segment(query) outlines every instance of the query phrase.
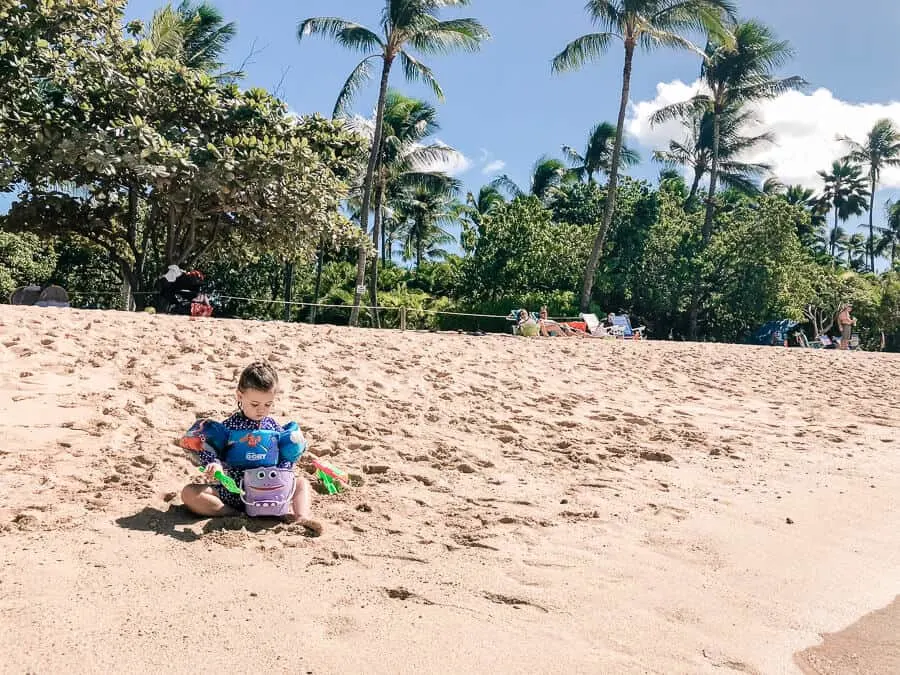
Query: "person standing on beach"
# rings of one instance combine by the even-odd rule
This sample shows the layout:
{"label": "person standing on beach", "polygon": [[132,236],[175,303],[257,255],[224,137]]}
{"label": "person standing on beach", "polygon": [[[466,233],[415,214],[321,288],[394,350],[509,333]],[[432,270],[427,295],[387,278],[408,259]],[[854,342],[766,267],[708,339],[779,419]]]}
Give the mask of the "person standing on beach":
{"label": "person standing on beach", "polygon": [[856,319],[851,317],[851,312],[853,308],[852,304],[844,304],[838,314],[837,321],[841,335],[840,350],[849,350],[852,334],[852,328],[856,323]]}

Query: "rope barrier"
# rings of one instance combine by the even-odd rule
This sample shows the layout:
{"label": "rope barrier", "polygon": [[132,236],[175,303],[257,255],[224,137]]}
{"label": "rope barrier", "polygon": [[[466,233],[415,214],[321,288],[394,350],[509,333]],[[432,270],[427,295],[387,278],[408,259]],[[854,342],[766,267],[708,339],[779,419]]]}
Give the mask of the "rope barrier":
{"label": "rope barrier", "polygon": [[[288,301],[280,299],[271,299],[240,296],[224,295],[213,293],[208,295],[211,301],[235,301],[256,303],[285,305],[302,308],[309,307],[336,309],[352,309],[352,305],[341,304],[316,303],[300,301]],[[360,305],[360,311],[388,311],[425,314],[439,316],[439,315],[491,319],[509,319],[510,315],[500,315],[464,312],[429,309],[422,308],[381,306],[373,307],[366,305]],[[109,291],[70,291],[69,296],[86,296],[121,297],[124,293]],[[582,317],[547,317],[551,320],[559,322],[568,321],[580,321]],[[155,296],[158,292],[152,291],[132,292],[132,296]]]}

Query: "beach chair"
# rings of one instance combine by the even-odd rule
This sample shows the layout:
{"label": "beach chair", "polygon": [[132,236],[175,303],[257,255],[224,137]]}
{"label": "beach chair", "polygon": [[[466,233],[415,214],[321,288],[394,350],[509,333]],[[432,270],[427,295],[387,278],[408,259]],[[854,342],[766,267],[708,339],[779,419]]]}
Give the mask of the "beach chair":
{"label": "beach chair", "polygon": [[44,307],[52,307],[67,308],[70,306],[68,294],[65,289],[57,285],[50,285],[41,292],[39,299],[35,302],[35,306]]}
{"label": "beach chair", "polygon": [[810,349],[820,349],[825,347],[825,343],[820,340],[811,341],[807,338],[805,332],[801,330],[796,333],[798,341],[800,347]]}
{"label": "beach chair", "polygon": [[596,337],[606,337],[612,335],[612,334],[606,327],[602,326],[596,315],[592,313],[581,313],[580,316],[587,328],[587,334]]}
{"label": "beach chair", "polygon": [[32,306],[40,299],[41,293],[41,287],[37,285],[21,286],[14,290],[9,299],[10,304],[24,306]]}
{"label": "beach chair", "polygon": [[621,328],[621,338],[626,339],[639,340],[643,339],[643,333],[647,327],[642,326],[637,328],[633,328],[628,315],[617,315],[613,317],[613,326]]}

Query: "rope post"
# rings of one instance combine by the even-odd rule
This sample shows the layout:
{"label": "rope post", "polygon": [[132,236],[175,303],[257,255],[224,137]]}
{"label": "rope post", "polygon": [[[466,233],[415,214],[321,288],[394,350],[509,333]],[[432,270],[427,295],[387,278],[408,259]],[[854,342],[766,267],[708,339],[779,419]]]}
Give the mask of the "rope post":
{"label": "rope post", "polygon": [[406,331],[406,319],[407,309],[405,306],[400,308],[400,331]]}

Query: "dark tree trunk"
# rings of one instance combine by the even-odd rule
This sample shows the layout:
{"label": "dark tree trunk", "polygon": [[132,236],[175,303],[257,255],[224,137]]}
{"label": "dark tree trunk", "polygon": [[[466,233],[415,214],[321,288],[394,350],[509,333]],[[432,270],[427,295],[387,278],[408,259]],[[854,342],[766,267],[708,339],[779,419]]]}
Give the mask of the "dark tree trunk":
{"label": "dark tree trunk", "polygon": [[383,212],[384,182],[381,174],[382,170],[380,159],[376,171],[377,176],[375,188],[374,203],[373,240],[376,252],[372,259],[372,263],[370,296],[374,314],[375,326],[380,329],[380,314],[378,310],[378,278],[379,246],[382,235],[381,233]]}
{"label": "dark tree trunk", "polygon": [[316,271],[316,276],[314,285],[313,304],[310,313],[310,323],[316,324],[317,306],[319,300],[324,254],[324,240],[320,238],[317,254]]}
{"label": "dark tree trunk", "polygon": [[694,176],[691,188],[688,196],[684,204],[685,209],[692,207],[695,202],[697,193],[699,189],[699,185],[705,172],[704,168],[695,167],[694,172]]}
{"label": "dark tree trunk", "polygon": [[284,309],[284,322],[290,322],[292,317],[293,286],[294,270],[294,263],[290,262],[285,264],[284,277],[284,298],[285,302]]}
{"label": "dark tree trunk", "polygon": [[866,266],[870,266],[870,271],[875,272],[875,246],[874,233],[873,216],[875,193],[877,186],[877,180],[873,170],[871,177],[871,190],[869,208],[869,236],[867,244],[868,261]]}
{"label": "dark tree trunk", "polygon": [[[382,135],[385,103],[392,61],[392,57],[384,56],[383,67],[376,113],[376,119],[373,140],[363,185],[362,202],[360,216],[360,223],[363,233],[368,233],[369,212],[376,166],[379,155]],[[360,246],[358,253],[356,285],[354,289],[354,300],[349,322],[351,326],[358,326],[359,311],[365,280],[367,264],[367,251],[365,246]]]}
{"label": "dark tree trunk", "polygon": [[616,133],[610,165],[608,184],[603,216],[600,228],[595,238],[592,250],[586,265],[580,302],[580,306],[582,313],[588,311],[594,284],[594,280],[602,251],[613,218],[617,194],[617,186],[620,158],[623,141],[624,125],[628,106],[633,58],[636,44],[634,37],[628,37],[625,42],[625,56],[623,70],[622,87]]}
{"label": "dark tree trunk", "polygon": [[[717,108],[713,110],[713,140],[712,157],[710,169],[710,180],[703,226],[701,234],[701,246],[698,252],[698,256],[702,256],[706,249],[711,238],[714,224],[715,204],[719,165],[720,127],[720,112]],[[689,336],[691,340],[697,340],[699,336],[699,320],[700,306],[703,293],[703,279],[698,267],[694,274],[691,302],[689,310]]]}

